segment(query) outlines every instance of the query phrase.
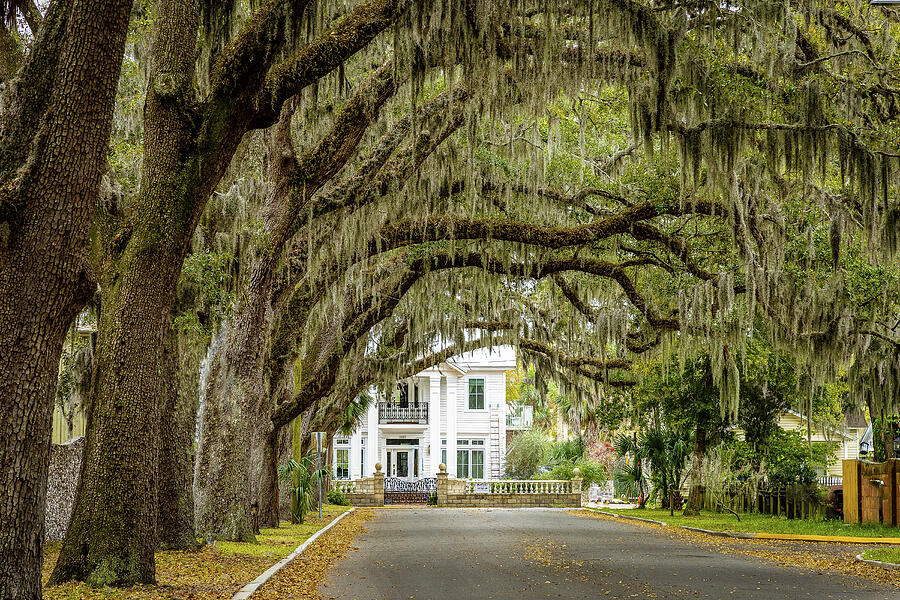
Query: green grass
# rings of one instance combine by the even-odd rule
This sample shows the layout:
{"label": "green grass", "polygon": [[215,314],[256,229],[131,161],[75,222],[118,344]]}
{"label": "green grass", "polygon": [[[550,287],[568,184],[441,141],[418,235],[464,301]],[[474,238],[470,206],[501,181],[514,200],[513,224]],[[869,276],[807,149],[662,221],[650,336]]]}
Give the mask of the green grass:
{"label": "green grass", "polygon": [[[206,545],[195,551],[157,551],[156,556],[156,570],[158,585],[140,585],[129,588],[93,588],[81,583],[71,582],[55,587],[44,587],[43,600],[170,600],[174,598],[190,598],[194,600],[229,600],[242,585],[255,578],[273,564],[285,556],[338,515],[350,509],[346,506],[324,505],[323,519],[319,522],[317,511],[309,513],[305,524],[282,523],[278,529],[262,529],[256,543],[218,542]],[[45,544],[43,580],[47,580],[60,550],[61,543]]]}
{"label": "green grass", "polygon": [[892,548],[882,548],[866,550],[863,554],[863,558],[871,560],[874,560],[891,563],[896,563],[900,564],[900,547],[894,547]]}
{"label": "green grass", "polygon": [[[257,544],[252,544],[237,542],[225,542],[221,541],[216,543],[218,552],[224,555],[240,555],[274,557],[279,559],[286,556],[323,526],[318,520],[318,510],[308,513],[304,524],[296,524],[282,523],[279,529],[261,528],[260,533],[257,537]],[[330,505],[323,505],[323,520],[327,521],[332,517],[349,510],[349,506]]]}
{"label": "green grass", "polygon": [[686,526],[719,531],[841,536],[876,537],[900,537],[900,528],[874,524],[846,524],[838,520],[792,520],[785,517],[757,514],[740,514],[740,522],[731,513],[717,513],[705,510],[699,517],[685,517],[677,510],[674,516],[669,516],[669,511],[660,509],[603,509],[608,512],[661,521],[673,526]]}

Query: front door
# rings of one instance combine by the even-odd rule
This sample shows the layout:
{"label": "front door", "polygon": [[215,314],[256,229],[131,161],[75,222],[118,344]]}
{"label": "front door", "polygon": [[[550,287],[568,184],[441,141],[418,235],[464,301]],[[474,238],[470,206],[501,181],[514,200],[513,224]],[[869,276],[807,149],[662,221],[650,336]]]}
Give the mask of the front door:
{"label": "front door", "polygon": [[412,471],[411,467],[413,450],[388,450],[388,476],[406,479],[412,478]]}

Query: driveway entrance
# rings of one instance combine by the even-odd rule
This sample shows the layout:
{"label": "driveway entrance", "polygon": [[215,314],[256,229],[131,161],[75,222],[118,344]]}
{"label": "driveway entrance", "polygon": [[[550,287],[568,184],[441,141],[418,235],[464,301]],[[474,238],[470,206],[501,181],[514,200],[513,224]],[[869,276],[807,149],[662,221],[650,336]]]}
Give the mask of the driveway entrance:
{"label": "driveway entrance", "polygon": [[[717,537],[703,542],[630,523],[575,515],[563,509],[411,509],[407,510],[381,510],[353,542],[358,547],[333,567],[320,590],[323,598],[370,600],[401,599],[430,600],[535,599],[633,598],[678,599],[690,598],[731,599],[838,599],[853,600],[898,599],[900,589],[837,574],[782,567],[770,561],[717,549]],[[747,546],[762,552],[765,546]],[[851,549],[839,549],[849,557]]]}

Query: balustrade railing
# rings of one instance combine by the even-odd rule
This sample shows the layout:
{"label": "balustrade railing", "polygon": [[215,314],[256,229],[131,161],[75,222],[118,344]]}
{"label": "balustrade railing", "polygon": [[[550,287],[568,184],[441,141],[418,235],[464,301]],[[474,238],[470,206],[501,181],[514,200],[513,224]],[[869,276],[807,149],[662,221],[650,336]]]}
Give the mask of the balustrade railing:
{"label": "balustrade railing", "polygon": [[331,489],[334,490],[339,491],[344,494],[350,494],[356,492],[356,482],[352,480],[341,480],[331,479]]}
{"label": "balustrade railing", "polygon": [[487,480],[483,481],[475,480],[467,480],[465,486],[466,493],[509,494],[574,494],[572,480]]}
{"label": "balustrade railing", "polygon": [[507,414],[506,425],[508,429],[527,429],[533,426],[533,406],[529,405],[521,405],[519,406],[513,406],[509,408],[510,412]]}
{"label": "balustrade railing", "polygon": [[383,424],[398,423],[428,424],[428,405],[410,406],[403,407],[396,404],[383,402],[378,404],[379,418],[379,423]]}

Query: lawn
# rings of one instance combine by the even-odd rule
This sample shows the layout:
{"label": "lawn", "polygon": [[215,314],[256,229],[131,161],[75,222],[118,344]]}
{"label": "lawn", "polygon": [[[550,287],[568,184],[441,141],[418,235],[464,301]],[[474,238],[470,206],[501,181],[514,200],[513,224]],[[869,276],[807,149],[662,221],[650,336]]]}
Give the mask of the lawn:
{"label": "lawn", "polygon": [[607,512],[661,521],[673,526],[687,526],[710,530],[722,531],[840,536],[877,537],[900,537],[900,528],[885,526],[878,524],[846,524],[838,520],[792,520],[785,517],[759,514],[740,514],[740,523],[735,516],[729,513],[717,513],[705,510],[699,517],[684,517],[677,510],[674,516],[669,516],[669,511],[660,509],[602,509]]}
{"label": "lawn", "polygon": [[891,548],[881,548],[866,550],[863,554],[863,558],[871,560],[874,560],[891,563],[896,563],[900,564],[900,547],[893,547]]}
{"label": "lawn", "polygon": [[[290,553],[305,540],[350,507],[327,505],[323,507],[323,519],[319,522],[317,513],[311,513],[304,524],[283,523],[279,529],[262,529],[257,544],[228,542],[219,542],[208,545],[197,551],[159,551],[156,555],[157,586],[137,586],[129,589],[93,588],[83,584],[69,583],[56,587],[45,587],[43,596],[45,600],[74,600],[101,599],[124,600],[174,600],[187,599],[206,600],[231,598],[243,585],[254,579],[270,566]],[[48,579],[59,552],[60,543],[46,545],[43,574],[44,582]]]}

